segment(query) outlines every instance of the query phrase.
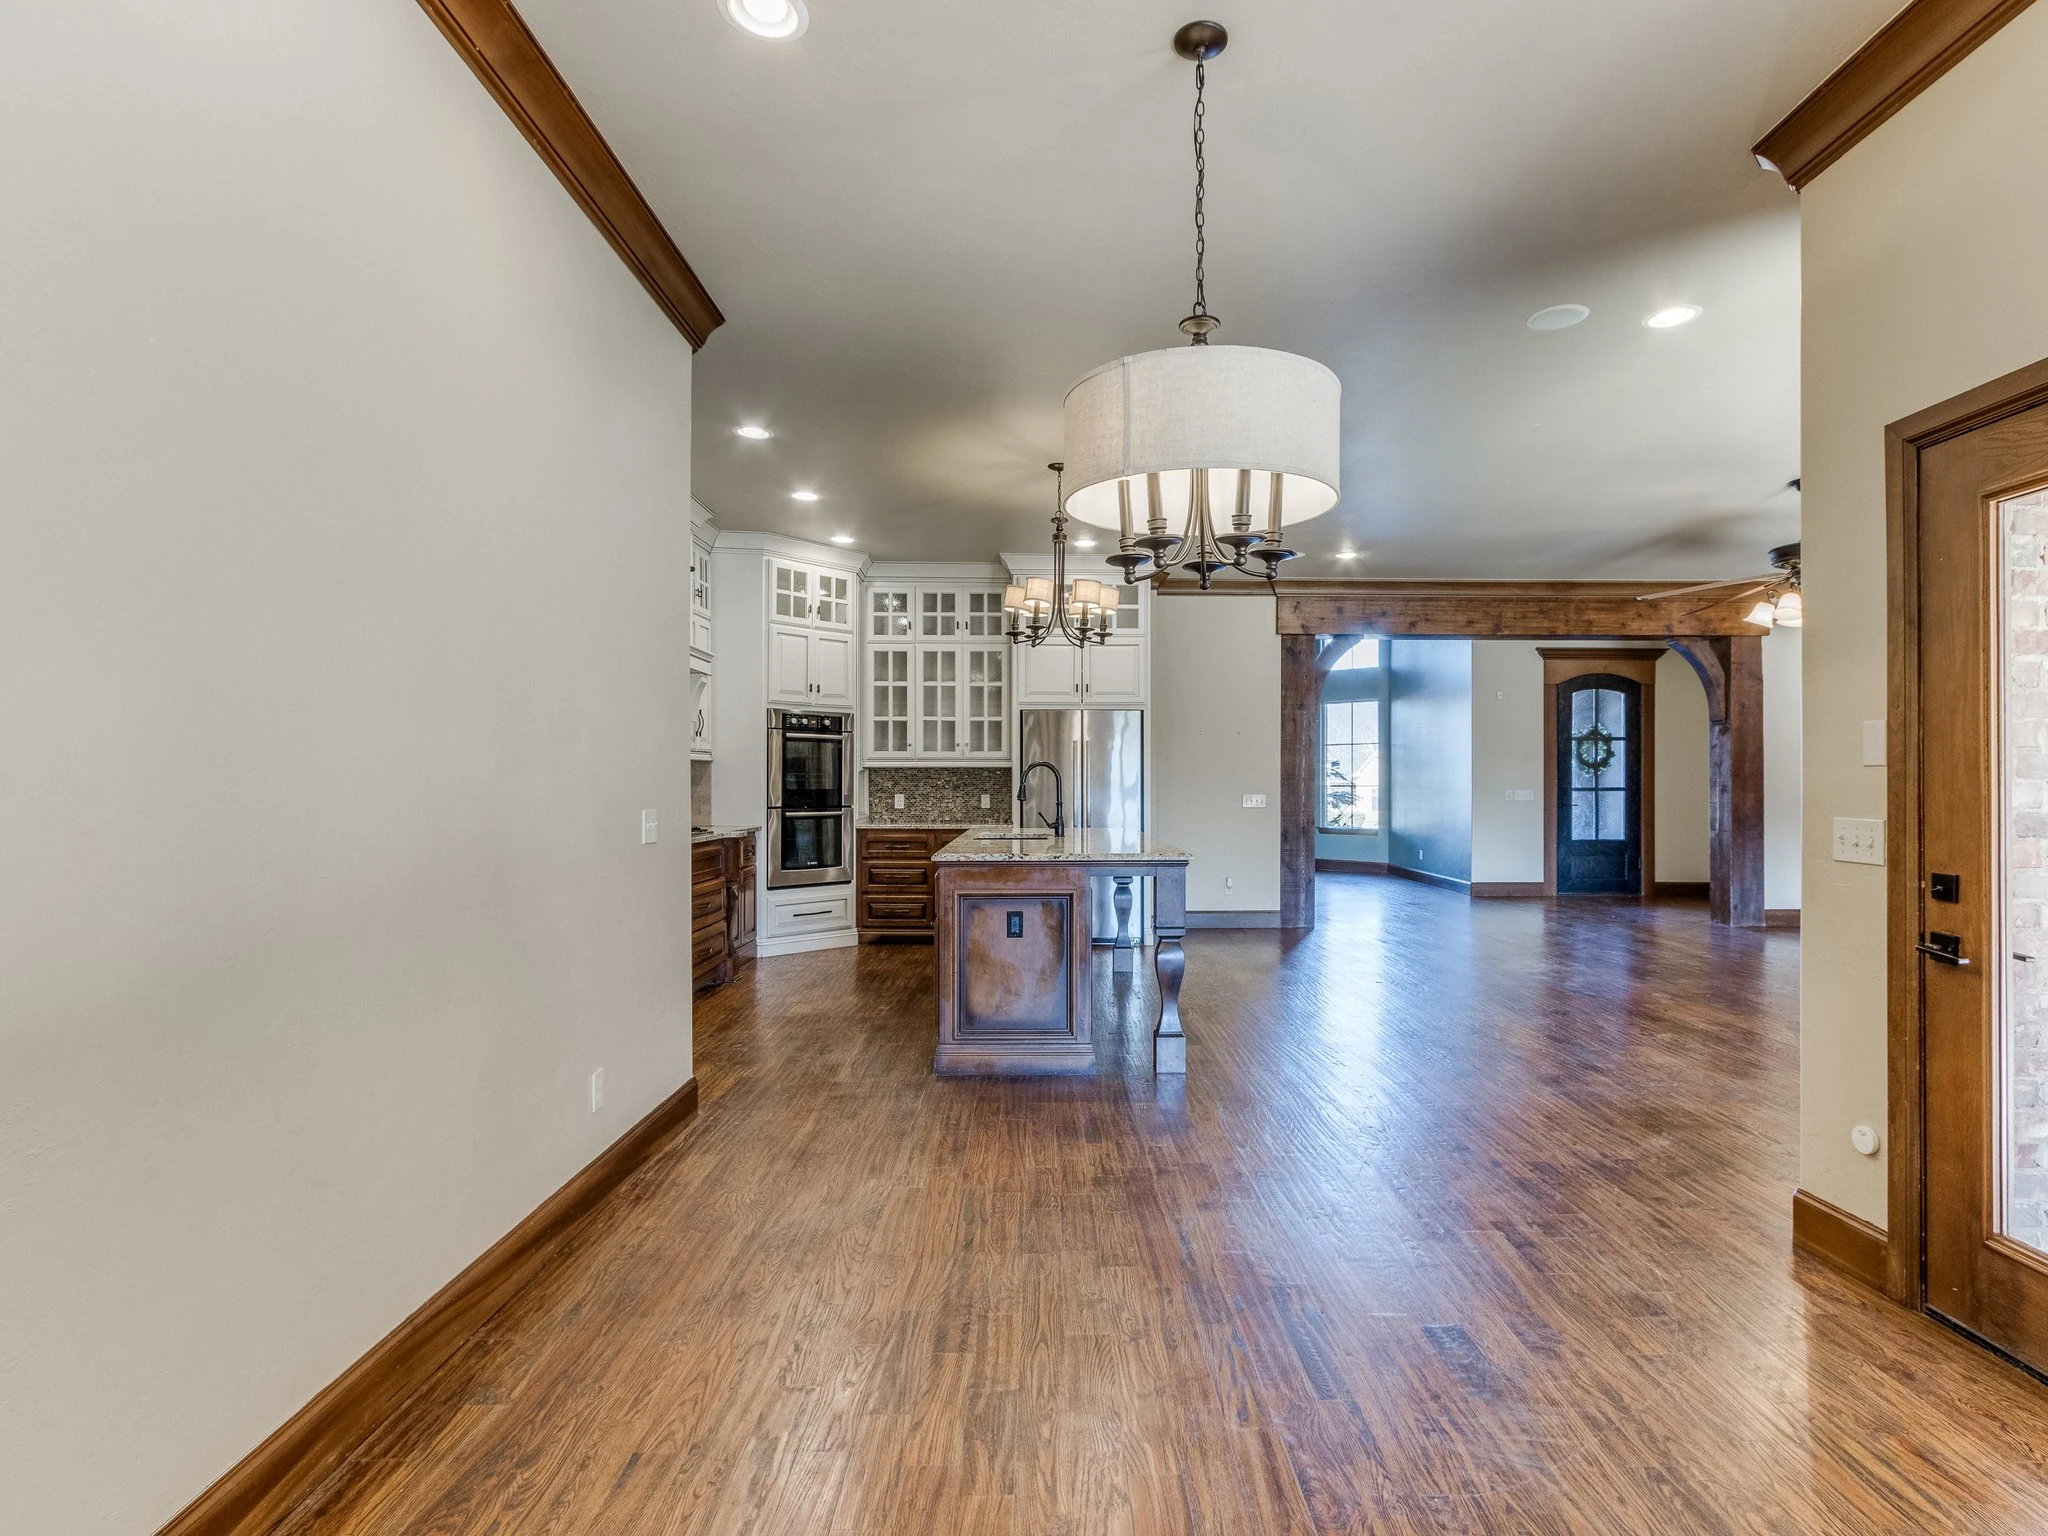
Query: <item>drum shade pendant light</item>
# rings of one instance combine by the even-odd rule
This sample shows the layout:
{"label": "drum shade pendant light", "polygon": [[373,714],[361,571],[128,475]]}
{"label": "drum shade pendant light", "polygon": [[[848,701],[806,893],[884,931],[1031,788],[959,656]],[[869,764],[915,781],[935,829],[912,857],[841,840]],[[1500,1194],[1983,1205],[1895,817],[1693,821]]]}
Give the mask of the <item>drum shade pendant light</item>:
{"label": "drum shade pendant light", "polygon": [[1064,500],[1072,518],[1118,532],[1119,548],[1106,559],[1123,570],[1126,584],[1190,569],[1207,589],[1214,574],[1228,568],[1272,580],[1280,563],[1297,553],[1282,544],[1282,529],[1328,511],[1339,499],[1340,383],[1333,371],[1314,360],[1271,349],[1210,344],[1220,322],[1206,304],[1206,64],[1223,52],[1228,36],[1221,24],[1196,20],[1174,34],[1174,51],[1195,64],[1195,297],[1193,311],[1179,324],[1190,345],[1126,356],[1088,373],[1069,390],[1064,407],[1065,461],[1076,487]]}

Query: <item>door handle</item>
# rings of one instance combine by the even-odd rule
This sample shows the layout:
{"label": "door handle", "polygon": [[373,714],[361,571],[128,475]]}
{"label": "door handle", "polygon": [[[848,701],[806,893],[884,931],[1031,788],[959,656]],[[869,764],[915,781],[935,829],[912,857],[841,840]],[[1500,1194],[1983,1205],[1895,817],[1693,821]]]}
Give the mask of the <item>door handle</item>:
{"label": "door handle", "polygon": [[1959,935],[1931,930],[1915,947],[1919,952],[1940,963],[1956,967],[1968,967],[1972,962],[1961,954],[1961,939]]}

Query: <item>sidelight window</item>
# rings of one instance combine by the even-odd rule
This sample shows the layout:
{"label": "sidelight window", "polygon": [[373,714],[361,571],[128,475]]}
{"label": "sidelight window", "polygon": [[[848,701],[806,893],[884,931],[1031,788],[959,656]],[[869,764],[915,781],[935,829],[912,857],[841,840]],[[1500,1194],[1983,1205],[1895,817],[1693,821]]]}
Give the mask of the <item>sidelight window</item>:
{"label": "sidelight window", "polygon": [[1380,701],[1375,698],[1324,702],[1323,708],[1323,827],[1333,830],[1377,832],[1380,820]]}

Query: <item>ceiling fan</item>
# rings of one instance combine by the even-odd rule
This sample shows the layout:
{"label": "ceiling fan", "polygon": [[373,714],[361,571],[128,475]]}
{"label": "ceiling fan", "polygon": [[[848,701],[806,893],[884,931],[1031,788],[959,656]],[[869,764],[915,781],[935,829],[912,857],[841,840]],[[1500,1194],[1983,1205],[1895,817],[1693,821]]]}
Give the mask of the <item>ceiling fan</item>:
{"label": "ceiling fan", "polygon": [[1745,616],[1746,622],[1764,627],[1799,628],[1803,623],[1800,546],[1797,541],[1770,549],[1767,560],[1778,574],[1702,583],[1639,596],[1636,601],[1661,601],[1691,594],[1735,588],[1744,590],[1727,594],[1730,599],[1757,593],[1760,599]]}

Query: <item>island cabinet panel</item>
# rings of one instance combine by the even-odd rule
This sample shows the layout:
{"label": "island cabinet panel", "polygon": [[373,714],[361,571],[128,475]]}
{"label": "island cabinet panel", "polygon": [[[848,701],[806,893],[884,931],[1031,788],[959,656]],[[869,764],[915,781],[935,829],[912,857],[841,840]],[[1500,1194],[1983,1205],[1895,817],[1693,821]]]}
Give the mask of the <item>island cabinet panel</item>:
{"label": "island cabinet panel", "polygon": [[929,939],[934,934],[936,877],[931,855],[962,834],[963,829],[865,828],[856,833],[856,889],[857,925],[864,943],[885,939]]}
{"label": "island cabinet panel", "polygon": [[1058,864],[982,865],[947,864],[938,869],[938,1039],[934,1068],[941,1074],[1005,1075],[1092,1072],[1094,1065],[1089,986],[1088,883],[1085,868]]}

